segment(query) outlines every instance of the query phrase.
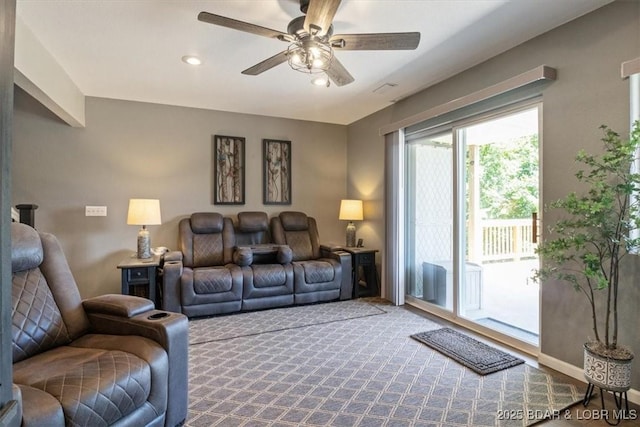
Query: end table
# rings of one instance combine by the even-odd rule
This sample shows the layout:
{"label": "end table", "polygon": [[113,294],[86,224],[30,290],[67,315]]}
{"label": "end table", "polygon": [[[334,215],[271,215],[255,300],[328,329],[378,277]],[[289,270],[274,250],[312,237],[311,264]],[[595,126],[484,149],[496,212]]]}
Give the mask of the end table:
{"label": "end table", "polygon": [[378,250],[359,247],[345,247],[341,248],[352,255],[353,298],[369,296],[379,296],[379,291],[378,276],[375,261],[375,254]]}
{"label": "end table", "polygon": [[121,293],[127,295],[143,296],[153,301],[156,306],[158,306],[156,299],[156,273],[159,266],[161,257],[157,254],[148,259],[139,259],[134,255],[122,261],[117,265],[117,269],[121,269],[121,284],[122,288]]}

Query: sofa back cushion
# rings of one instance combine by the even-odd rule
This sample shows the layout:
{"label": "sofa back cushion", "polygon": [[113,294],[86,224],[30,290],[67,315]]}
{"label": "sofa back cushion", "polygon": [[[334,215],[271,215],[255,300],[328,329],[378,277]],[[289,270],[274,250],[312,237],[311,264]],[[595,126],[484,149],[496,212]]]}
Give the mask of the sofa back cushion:
{"label": "sofa back cushion", "polygon": [[280,244],[287,245],[291,248],[293,256],[293,261],[301,261],[320,258],[320,248],[317,227],[315,219],[301,212],[286,211],[279,214],[279,216],[272,218],[272,236],[275,243]]}
{"label": "sofa back cushion", "polygon": [[12,340],[13,362],[15,363],[55,347],[67,344],[71,341],[66,326],[63,321],[61,313],[55,301],[46,281],[39,268],[13,273],[12,288]]}
{"label": "sofa back cushion", "polygon": [[193,213],[190,218],[182,219],[179,224],[179,245],[183,255],[184,266],[192,268],[214,266],[220,266],[232,262],[232,257],[235,237],[231,220],[217,213]]}
{"label": "sofa back cushion", "polygon": [[237,222],[235,228],[236,245],[251,245],[271,243],[271,238],[269,230],[269,221],[266,212],[250,211],[237,213]]}
{"label": "sofa back cushion", "polygon": [[[74,289],[65,289],[67,284],[58,284],[58,295],[54,295],[45,273],[52,267],[43,263],[49,254],[51,243],[61,251],[56,241],[48,241],[44,247],[41,237],[35,229],[23,224],[12,223],[12,230],[12,348],[13,363],[15,363],[55,347],[69,343],[72,337],[62,312],[56,301],[56,297],[63,303],[67,291],[71,294],[68,303],[74,300]],[[80,328],[70,331],[76,334],[83,333],[88,325],[82,324]],[[86,321],[86,317],[81,316],[79,322]],[[71,313],[69,319],[74,318]]]}

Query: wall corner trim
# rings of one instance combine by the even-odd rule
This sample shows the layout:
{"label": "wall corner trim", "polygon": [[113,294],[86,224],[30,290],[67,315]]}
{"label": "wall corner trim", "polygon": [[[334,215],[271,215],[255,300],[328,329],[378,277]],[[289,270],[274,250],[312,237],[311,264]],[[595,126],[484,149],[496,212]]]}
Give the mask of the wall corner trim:
{"label": "wall corner trim", "polygon": [[640,57],[638,58],[621,63],[621,76],[624,80],[632,75],[640,73]]}
{"label": "wall corner trim", "polygon": [[540,81],[553,81],[557,79],[557,73],[556,69],[545,65],[540,66],[496,84],[432,108],[391,124],[385,126],[379,129],[379,134],[381,136],[412,125],[464,107],[525,86]]}
{"label": "wall corner trim", "polygon": [[16,16],[15,58],[14,67],[14,83],[69,125],[73,127],[85,127],[85,97],[63,68],[35,36],[31,30],[20,18]]}

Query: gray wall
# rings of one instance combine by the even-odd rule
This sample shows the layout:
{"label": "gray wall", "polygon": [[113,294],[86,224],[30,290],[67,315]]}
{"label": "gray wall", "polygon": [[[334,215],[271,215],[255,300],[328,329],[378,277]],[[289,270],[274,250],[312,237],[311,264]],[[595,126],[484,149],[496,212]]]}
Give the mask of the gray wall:
{"label": "gray wall", "polygon": [[[542,35],[428,89],[349,126],[348,192],[350,197],[367,199],[372,209],[367,231],[371,240],[384,241],[383,187],[384,169],[383,138],[376,134],[380,127],[492,85],[543,64],[556,68],[559,78],[544,91],[542,176],[544,204],[560,198],[574,189],[574,156],[581,147],[591,152],[601,149],[599,125],[606,124],[623,133],[629,128],[629,83],[620,78],[620,64],[640,55],[640,1],[618,1]],[[541,352],[576,366],[582,366],[582,344],[591,334],[588,307],[584,299],[567,286],[550,283],[542,287],[541,338]],[[628,258],[623,287],[625,292],[620,311],[624,326],[619,341],[631,345],[636,354],[640,354],[640,339],[636,331],[640,322],[638,278],[639,259]],[[640,369],[635,369],[633,387],[640,388]],[[543,219],[551,224],[557,217],[550,214]],[[375,191],[368,193],[363,191],[371,182]],[[367,153],[365,158],[355,153]]]}
{"label": "gray wall", "polygon": [[[340,199],[346,197],[347,130],[345,126],[97,98],[86,98],[86,129],[72,128],[60,121],[24,92],[17,89],[15,103],[15,137],[13,161],[13,204],[32,203],[39,205],[36,214],[36,227],[40,230],[54,233],[61,241],[83,297],[119,291],[120,277],[115,265],[135,251],[138,227],[125,224],[129,198],[160,198],[163,225],[149,227],[152,245],[176,248],[178,220],[195,211],[214,211],[231,216],[242,210],[259,210],[274,214],[287,210],[299,210],[317,218],[322,242],[343,242],[345,225],[338,220]],[[212,201],[212,138],[214,134],[246,137],[246,205],[214,205]],[[262,137],[292,141],[292,206],[262,205]],[[108,217],[84,217],[85,205],[103,205],[108,207]]]}

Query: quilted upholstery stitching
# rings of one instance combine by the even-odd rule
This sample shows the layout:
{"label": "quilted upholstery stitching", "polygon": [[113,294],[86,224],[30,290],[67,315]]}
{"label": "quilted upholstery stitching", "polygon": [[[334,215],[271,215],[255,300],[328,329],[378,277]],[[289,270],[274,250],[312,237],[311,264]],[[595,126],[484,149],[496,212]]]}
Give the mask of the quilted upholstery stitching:
{"label": "quilted upholstery stitching", "polygon": [[221,267],[223,268],[203,268],[194,270],[194,291],[199,294],[206,294],[223,292],[227,292],[231,290],[233,286],[233,280],[230,272],[227,268]]}
{"label": "quilted upholstery stitching", "polygon": [[305,282],[308,284],[322,283],[329,282],[333,281],[335,277],[335,270],[331,264],[327,262],[323,261],[306,261],[300,263],[304,269],[305,277]]}
{"label": "quilted upholstery stitching", "polygon": [[57,346],[69,343],[70,339],[66,327],[46,281],[39,268],[14,273],[12,283],[12,346],[14,363],[41,352]]}
{"label": "quilted upholstery stitching", "polygon": [[257,287],[270,287],[283,285],[286,281],[286,274],[283,267],[280,265],[253,265],[252,269],[254,280],[254,285]]}
{"label": "quilted upholstery stitching", "polygon": [[206,235],[193,235],[193,250],[194,266],[199,267],[206,266],[223,265],[223,251],[224,251],[222,235],[220,234]]}
{"label": "quilted upholstery stitching", "polygon": [[131,354],[120,351],[109,351],[71,371],[47,379],[32,385],[54,396],[60,401],[64,411],[67,424],[77,426],[99,426],[112,424],[141,406],[147,400],[150,390],[150,369],[146,362]]}
{"label": "quilted upholstery stitching", "polygon": [[313,255],[313,249],[310,237],[308,231],[294,231],[292,232],[287,232],[286,236],[287,242],[293,252],[293,261],[299,261],[311,259]]}

